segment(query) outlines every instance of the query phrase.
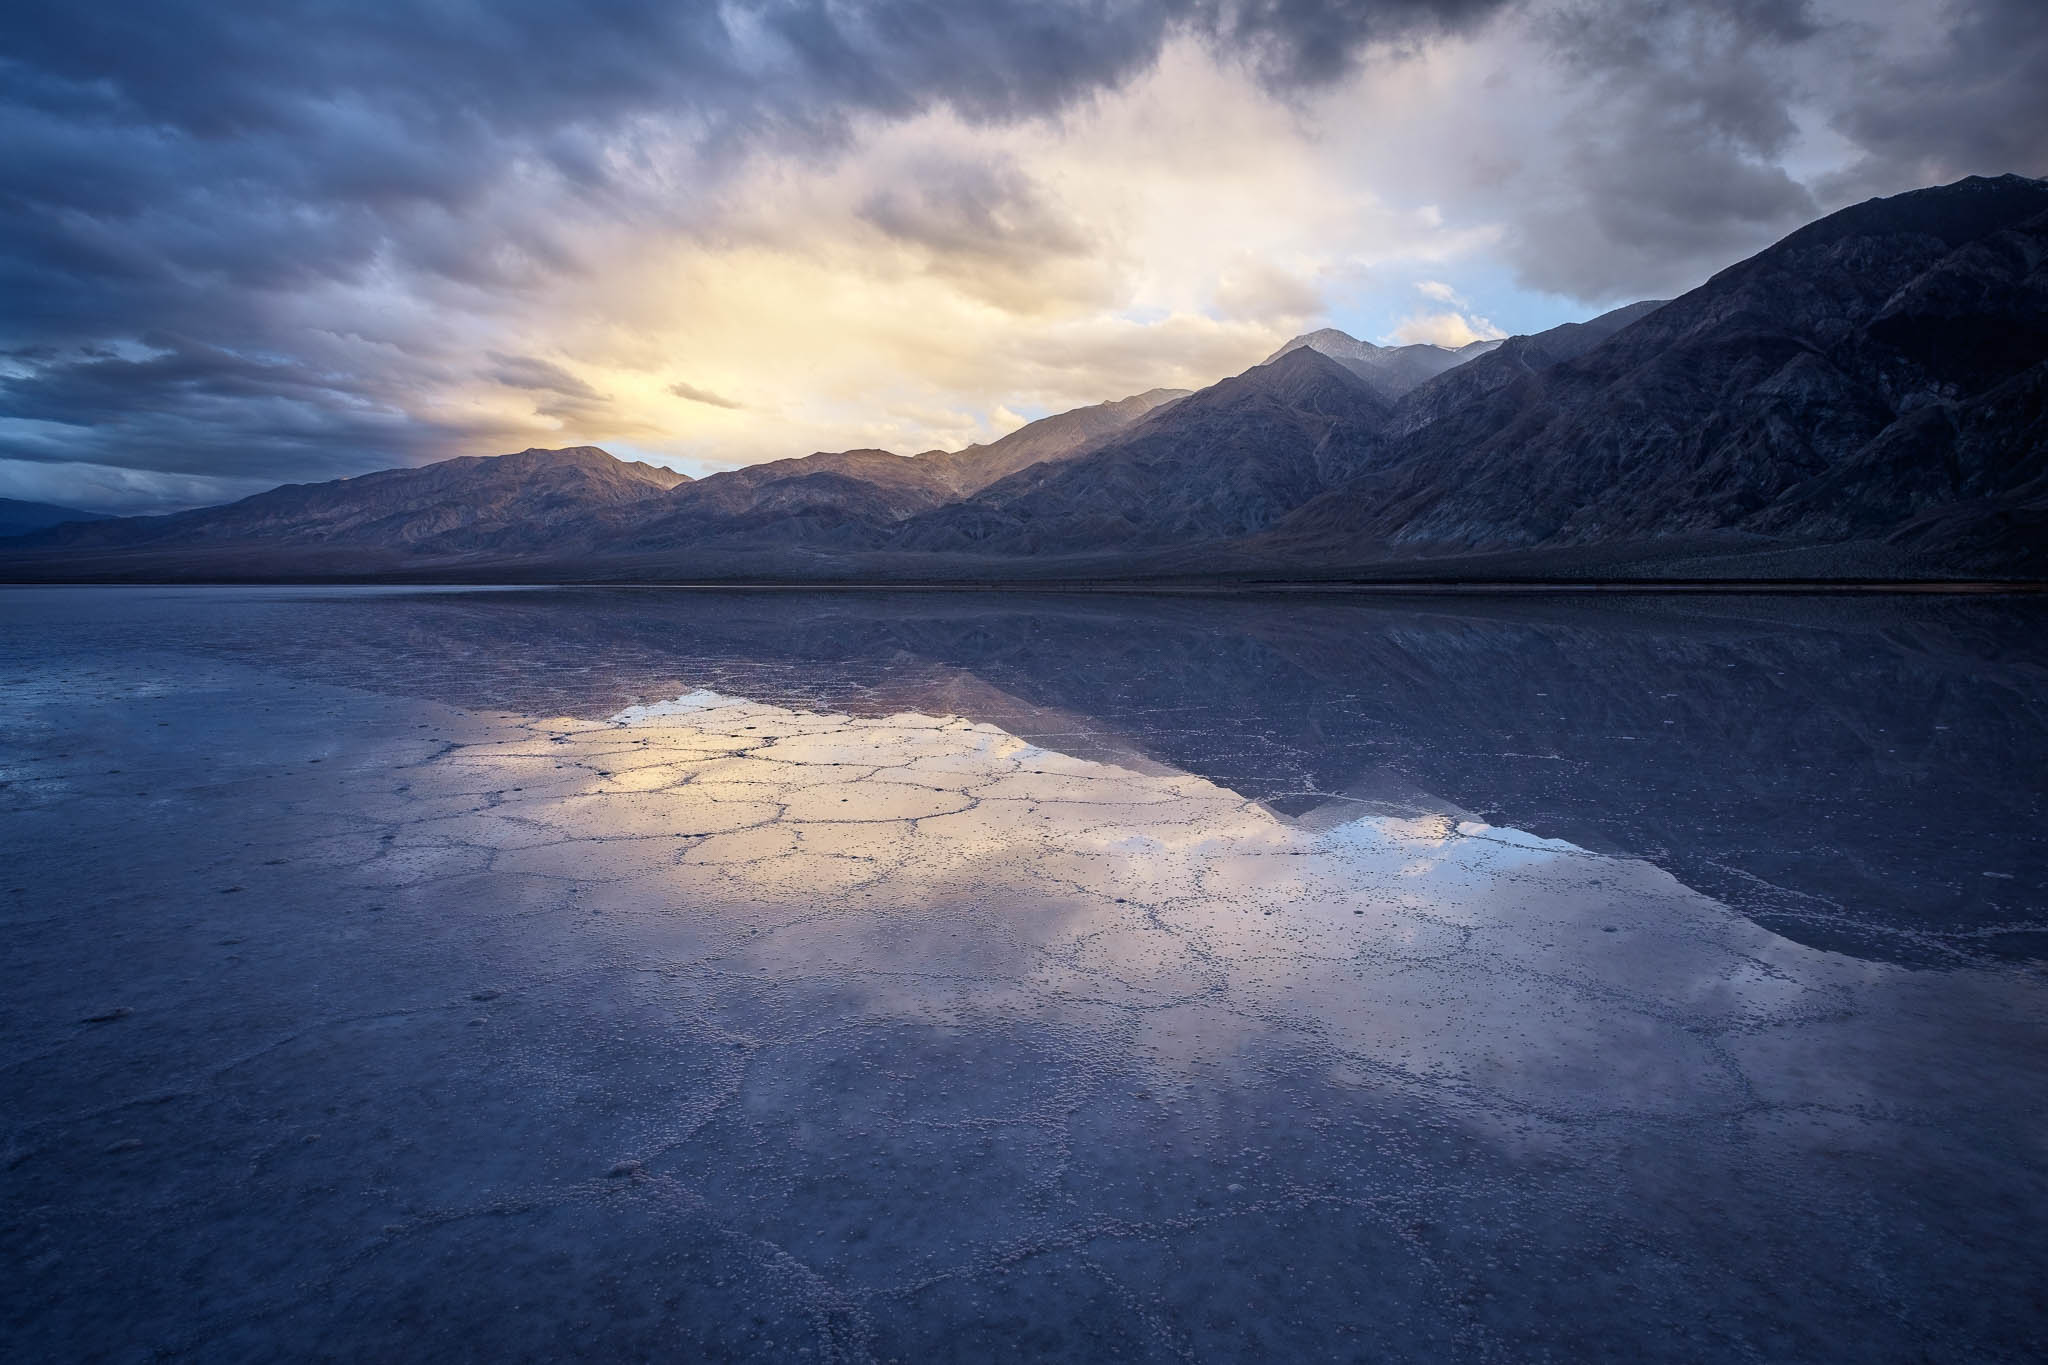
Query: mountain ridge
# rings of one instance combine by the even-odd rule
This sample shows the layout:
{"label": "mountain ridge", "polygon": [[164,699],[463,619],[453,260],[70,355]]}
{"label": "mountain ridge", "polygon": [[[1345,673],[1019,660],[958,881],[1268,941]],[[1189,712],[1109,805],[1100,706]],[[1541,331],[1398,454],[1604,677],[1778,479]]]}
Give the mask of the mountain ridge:
{"label": "mountain ridge", "polygon": [[138,547],[184,538],[218,542],[291,534],[310,544],[454,550],[472,549],[494,532],[512,532],[532,544],[562,522],[563,514],[632,500],[689,483],[689,476],[657,466],[621,461],[593,445],[547,450],[536,448],[500,456],[460,456],[422,466],[391,469],[319,483],[289,484],[225,505],[151,517],[127,518],[50,529],[36,539],[74,549]]}
{"label": "mountain ridge", "polygon": [[[1375,347],[1330,328],[1296,338],[1263,363],[1197,391],[1156,390],[1038,420],[999,440],[953,452],[831,451],[690,480],[586,448],[444,462],[323,485],[291,485],[220,509],[52,528],[7,542],[0,570],[12,576],[227,572],[260,574],[262,564],[331,576],[359,550],[363,572],[386,576],[467,563],[497,576],[848,579],[1600,577],[2048,577],[2048,180],[1983,176],[1852,206],[1801,228],[1673,300],[1651,300],[1483,348]],[[1455,362],[1411,384],[1376,359],[1413,352]]]}
{"label": "mountain ridge", "polygon": [[1055,414],[1027,424],[997,440],[952,452],[930,451],[907,457],[876,449],[816,453],[711,475],[671,494],[667,505],[649,518],[615,528],[612,544],[622,551],[656,552],[683,539],[695,544],[751,545],[763,542],[842,549],[878,548],[897,527],[919,515],[975,495],[1024,468],[1055,465],[1084,455],[1126,427],[1187,396],[1185,390],[1155,389],[1121,399]]}

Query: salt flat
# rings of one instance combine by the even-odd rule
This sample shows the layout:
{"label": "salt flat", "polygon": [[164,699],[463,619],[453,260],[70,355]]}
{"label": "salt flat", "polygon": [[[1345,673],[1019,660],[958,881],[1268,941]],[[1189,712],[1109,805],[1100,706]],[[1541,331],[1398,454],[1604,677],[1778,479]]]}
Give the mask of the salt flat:
{"label": "salt flat", "polygon": [[1349,603],[549,591],[27,589],[0,591],[0,1239],[9,1263],[0,1327],[21,1358],[1612,1359],[2034,1358],[2048,1333],[2040,1233],[2048,1202],[2048,993],[2042,977],[2048,736],[2040,607],[2024,602]]}

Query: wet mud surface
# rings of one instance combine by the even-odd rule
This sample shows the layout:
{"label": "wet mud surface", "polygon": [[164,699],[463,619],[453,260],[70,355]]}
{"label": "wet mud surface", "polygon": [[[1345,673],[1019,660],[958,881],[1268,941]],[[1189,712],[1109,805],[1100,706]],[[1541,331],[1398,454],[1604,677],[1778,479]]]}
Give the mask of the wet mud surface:
{"label": "wet mud surface", "polygon": [[2038,607],[2004,602],[1410,605],[620,593],[48,589],[0,591],[0,1244],[0,1340],[15,1359],[1618,1360],[2038,1358],[2048,1335],[2048,985],[2043,978],[2048,653]]}

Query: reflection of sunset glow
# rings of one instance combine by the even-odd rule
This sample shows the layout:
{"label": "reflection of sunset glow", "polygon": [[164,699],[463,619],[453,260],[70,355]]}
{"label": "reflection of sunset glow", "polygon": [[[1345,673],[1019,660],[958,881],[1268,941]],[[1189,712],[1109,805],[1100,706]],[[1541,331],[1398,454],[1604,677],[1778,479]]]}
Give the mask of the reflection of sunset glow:
{"label": "reflection of sunset glow", "polygon": [[[733,968],[768,977],[858,981],[868,1010],[922,1015],[954,1009],[963,972],[978,1003],[1056,1014],[1103,1005],[1142,1011],[1142,1050],[1174,1068],[1277,1030],[1312,1035],[1346,1058],[1567,1111],[1729,1112],[1746,1084],[1729,1051],[1798,1027],[1821,1003],[1886,989],[1909,974],[1792,943],[1688,889],[1654,866],[1440,812],[1372,812],[1333,822],[1324,808],[1296,821],[1189,773],[1145,773],[1061,754],[961,717],[814,714],[697,691],[598,721],[535,722],[523,738],[467,746],[434,766],[444,780],[517,793],[484,812],[415,822],[406,840],[419,853],[458,846],[493,847],[492,872],[580,885],[602,905],[668,908]],[[1855,1090],[1855,1068],[1828,1063],[1829,1086]],[[905,935],[916,938],[916,971],[904,954]]]}

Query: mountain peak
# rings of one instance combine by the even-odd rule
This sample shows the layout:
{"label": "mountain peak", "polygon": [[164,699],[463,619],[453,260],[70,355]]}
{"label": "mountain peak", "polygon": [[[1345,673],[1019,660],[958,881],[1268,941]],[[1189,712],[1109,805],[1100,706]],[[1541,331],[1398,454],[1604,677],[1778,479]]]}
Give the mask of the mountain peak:
{"label": "mountain peak", "polygon": [[1249,395],[1266,394],[1287,405],[1319,408],[1330,402],[1354,403],[1361,400],[1376,408],[1384,405],[1376,386],[1350,366],[1311,347],[1300,347],[1282,352],[1278,357],[1192,395],[1188,402],[1204,409],[1236,404]]}
{"label": "mountain peak", "polygon": [[1312,349],[1335,359],[1361,359],[1376,355],[1386,349],[1360,340],[1337,328],[1327,327],[1295,336],[1260,363],[1270,364],[1292,351],[1299,349]]}
{"label": "mountain peak", "polygon": [[1430,344],[1384,347],[1361,341],[1336,328],[1325,328],[1295,337],[1262,364],[1271,365],[1292,353],[1313,352],[1329,359],[1363,381],[1381,399],[1392,402],[1428,380],[1493,348],[1493,343],[1477,343],[1455,350]]}
{"label": "mountain peak", "polygon": [[691,477],[673,470],[639,461],[624,461],[598,446],[583,445],[558,448],[530,447],[524,450],[497,456],[463,457],[457,458],[486,461],[501,468],[528,471],[569,468],[579,469],[605,476],[615,475],[664,488],[691,482]]}
{"label": "mountain peak", "polygon": [[1324,373],[1340,373],[1353,380],[1358,376],[1336,358],[1314,346],[1300,346],[1285,349],[1270,359],[1247,371],[1243,377],[1263,374],[1270,375]]}

